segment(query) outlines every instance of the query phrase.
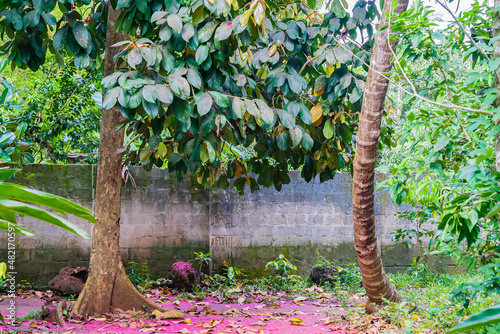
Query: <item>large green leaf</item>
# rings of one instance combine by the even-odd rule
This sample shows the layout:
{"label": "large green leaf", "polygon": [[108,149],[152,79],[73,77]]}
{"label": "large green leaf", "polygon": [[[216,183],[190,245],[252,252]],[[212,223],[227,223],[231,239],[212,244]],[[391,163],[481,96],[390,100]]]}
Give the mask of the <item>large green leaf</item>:
{"label": "large green leaf", "polygon": [[155,103],[148,102],[144,100],[142,101],[142,105],[147,114],[152,118],[156,118],[158,116],[159,108],[157,104]]}
{"label": "large green leaf", "polygon": [[0,137],[0,147],[1,147],[7,143],[16,139],[16,137],[15,133],[11,132],[7,132],[3,134]]}
{"label": "large green leaf", "polygon": [[158,94],[154,86],[150,85],[146,85],[142,90],[143,99],[151,103],[156,103],[156,99],[158,98]]}
{"label": "large green leaf", "polygon": [[205,93],[200,100],[200,101],[197,102],[197,107],[198,113],[202,116],[206,114],[211,110],[213,102],[213,100],[210,94],[206,93]]}
{"label": "large green leaf", "polygon": [[495,215],[500,212],[500,201],[499,203],[495,203],[497,204],[490,210],[486,216],[486,218],[490,218],[494,216]]}
{"label": "large green leaf", "polygon": [[192,105],[188,102],[184,100],[175,97],[174,101],[171,106],[174,110],[174,114],[178,120],[182,122],[186,122],[190,119],[192,110]]}
{"label": "large green leaf", "polygon": [[228,22],[224,22],[219,26],[215,32],[215,38],[214,36],[215,41],[222,41],[226,39],[231,35],[232,31],[232,22],[230,21]]}
{"label": "large green leaf", "polygon": [[151,22],[155,22],[159,20],[164,18],[168,13],[164,11],[155,11],[151,16]]}
{"label": "large green leaf", "polygon": [[290,136],[292,140],[293,146],[294,147],[298,146],[300,144],[303,135],[302,130],[299,126],[294,127],[296,128],[290,130]]}
{"label": "large green leaf", "polygon": [[91,60],[88,54],[82,53],[80,53],[80,54],[76,56],[74,61],[76,68],[80,69],[84,69],[88,67],[89,67]]}
{"label": "large green leaf", "polygon": [[0,219],[0,230],[3,230],[27,236],[34,236],[34,233],[29,230],[25,229],[22,227],[18,225],[2,219]]}
{"label": "large green leaf", "polygon": [[117,83],[118,79],[123,73],[124,72],[115,72],[110,75],[106,76],[102,81],[102,85],[104,88],[108,88],[113,86]]}
{"label": "large green leaf", "polygon": [[164,85],[159,84],[154,86],[158,95],[158,99],[162,102],[167,104],[171,104],[173,100],[173,95],[171,91],[168,87]]}
{"label": "large green leaf", "polygon": [[54,35],[53,40],[53,45],[56,50],[59,51],[63,49],[67,41],[68,27],[67,25],[62,28],[58,30],[57,31]]}
{"label": "large green leaf", "polygon": [[13,176],[13,175],[19,171],[21,170],[19,169],[1,168],[0,171],[0,181],[4,181],[8,179]]}
{"label": "large green leaf", "polygon": [[172,35],[172,28],[167,25],[169,24],[166,23],[164,24],[163,24],[159,32],[159,36],[162,41],[166,41],[170,39]]}
{"label": "large green leaf", "polygon": [[116,10],[120,10],[121,8],[125,8],[130,6],[132,4],[133,0],[118,0],[116,6]]}
{"label": "large green leaf", "polygon": [[200,64],[204,62],[207,58],[209,54],[209,47],[206,45],[201,45],[197,50],[195,56],[195,57],[197,64]]}
{"label": "large green leaf", "polygon": [[119,95],[122,88],[118,86],[111,89],[106,92],[106,95],[102,104],[103,109],[110,109],[115,106]]}
{"label": "large green leaf", "polygon": [[276,139],[277,144],[280,149],[281,150],[283,151],[287,149],[288,147],[288,136],[286,132],[284,130]]}
{"label": "large green leaf", "polygon": [[39,208],[33,206],[28,204],[16,201],[5,199],[0,199],[0,210],[4,210],[27,216],[47,222],[64,229],[84,238],[90,238],[90,236],[82,229],[63,218]]}
{"label": "large green leaf", "polygon": [[0,219],[3,220],[16,224],[17,224],[17,219],[15,213],[8,211],[4,211],[0,210]]}
{"label": "large green leaf", "polygon": [[19,185],[17,184],[0,182],[0,199],[7,199],[32,203],[33,204],[42,205],[50,208],[62,214],[66,213],[71,214],[91,222],[96,223],[95,218],[89,210],[73,202],[58,196]]}
{"label": "large green leaf", "polygon": [[142,61],[143,58],[139,50],[138,50],[134,48],[129,54],[128,57],[127,61],[130,66],[135,69],[137,65],[139,65]]}
{"label": "large green leaf", "polygon": [[459,324],[449,331],[447,331],[448,334],[462,332],[468,330],[480,328],[493,324],[500,322],[500,304],[483,311],[473,315],[469,318],[459,323]]}
{"label": "large green leaf", "polygon": [[205,141],[202,146],[200,153],[200,159],[202,162],[206,162],[208,161],[212,162],[215,160],[216,154],[216,153],[209,141]]}
{"label": "large green leaf", "polygon": [[313,147],[314,143],[313,139],[312,138],[309,133],[305,130],[302,133],[302,145],[304,149],[309,150]]}
{"label": "large green leaf", "polygon": [[260,112],[254,100],[249,99],[245,99],[244,102],[246,111],[251,115],[255,117],[260,118]]}
{"label": "large green leaf", "polygon": [[182,18],[175,14],[170,14],[167,18],[167,23],[172,29],[172,30],[178,34],[181,34],[183,26],[183,23]]}
{"label": "large green leaf", "polygon": [[438,152],[447,146],[450,141],[451,140],[447,137],[444,136],[439,138],[434,146],[434,151],[437,152]]}
{"label": "large green leaf", "polygon": [[242,118],[244,115],[246,111],[245,105],[244,101],[239,98],[240,97],[235,97],[233,100],[232,104],[232,108],[234,112],[238,118]]}
{"label": "large green leaf", "polygon": [[34,27],[38,24],[40,20],[40,16],[38,15],[37,14],[35,10],[29,12],[24,16],[23,21],[24,26],[27,27],[29,26]]}
{"label": "large green leaf", "polygon": [[91,45],[91,36],[89,32],[85,27],[84,25],[80,23],[76,23],[76,24],[72,30],[73,30],[73,35],[80,46],[87,50],[90,49]]}
{"label": "large green leaf", "polygon": [[325,123],[323,130],[323,135],[324,135],[326,139],[330,139],[333,137],[334,133],[334,129],[332,125],[332,122],[330,118],[328,118]]}
{"label": "large green leaf", "polygon": [[276,109],[276,111],[280,119],[280,121],[283,125],[289,129],[291,129],[295,128],[295,120],[293,116],[288,112],[286,110],[280,109]]}
{"label": "large green leaf", "polygon": [[194,28],[192,24],[191,23],[187,23],[183,26],[181,35],[183,39],[187,42],[189,42],[189,41],[194,34]]}
{"label": "large green leaf", "polygon": [[201,76],[198,71],[194,70],[195,69],[190,68],[187,73],[186,78],[187,76],[187,79],[192,86],[198,89],[201,89],[202,85],[202,80]]}
{"label": "large green leaf", "polygon": [[12,10],[11,13],[11,22],[14,27],[15,30],[22,30],[23,26],[22,18],[20,14],[16,11],[18,10]]}
{"label": "large green leaf", "polygon": [[189,97],[190,93],[190,86],[187,80],[179,75],[170,75],[168,81],[170,88],[174,94],[178,96],[182,99],[185,100]]}
{"label": "large green leaf", "polygon": [[214,20],[205,24],[200,30],[198,34],[199,40],[200,43],[204,43],[208,41],[212,36],[215,30],[219,23],[219,22]]}
{"label": "large green leaf", "polygon": [[260,112],[260,118],[266,123],[270,125],[272,125],[272,123],[274,119],[274,112],[272,108],[267,105],[267,103],[259,99],[255,99],[255,103],[258,108]]}
{"label": "large green leaf", "polygon": [[209,91],[209,93],[212,97],[217,105],[221,107],[221,108],[225,108],[229,107],[230,103],[229,98],[225,95],[221,93],[214,91]]}

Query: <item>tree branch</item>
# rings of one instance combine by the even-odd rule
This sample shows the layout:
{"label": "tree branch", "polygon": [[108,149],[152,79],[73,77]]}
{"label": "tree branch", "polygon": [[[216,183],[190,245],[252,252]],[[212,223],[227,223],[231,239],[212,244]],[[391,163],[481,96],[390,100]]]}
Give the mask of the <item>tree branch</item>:
{"label": "tree branch", "polygon": [[308,59],[304,64],[298,73],[298,75],[300,75],[306,67],[308,65],[313,61],[317,59],[319,57],[312,57]]}
{"label": "tree branch", "polygon": [[483,49],[479,47],[470,34],[461,23],[453,12],[445,3],[440,1],[441,0],[436,0],[438,4],[446,10],[452,17],[459,27],[464,33],[468,38],[474,46],[485,58],[488,62],[491,58],[487,55]]}
{"label": "tree branch", "polygon": [[[430,104],[446,108],[455,109],[455,108],[467,111],[470,111],[479,114],[491,116],[495,114],[493,112],[481,109],[477,109],[460,106],[451,103],[449,104],[440,103],[429,99],[409,91],[397,83],[385,74],[378,71],[374,69],[368,64],[363,60],[357,56],[350,50],[343,45],[333,36],[334,40],[336,40],[339,46],[340,46],[354,57],[360,61],[365,65],[376,73],[387,78],[390,82],[403,91],[409,95],[417,98],[421,100]],[[411,82],[408,84],[412,85]]]}

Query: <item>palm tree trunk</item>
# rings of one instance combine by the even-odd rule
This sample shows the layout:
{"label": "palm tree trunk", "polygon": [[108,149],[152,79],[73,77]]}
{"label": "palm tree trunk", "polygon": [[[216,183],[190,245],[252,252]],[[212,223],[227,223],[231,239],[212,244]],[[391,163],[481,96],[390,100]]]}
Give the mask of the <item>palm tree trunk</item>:
{"label": "palm tree trunk", "polygon": [[[377,148],[381,130],[381,125],[384,103],[388,87],[389,81],[382,73],[390,73],[391,67],[392,49],[396,46],[396,41],[388,43],[389,28],[376,37],[366,83],[356,139],[356,148],[354,164],[353,185],[353,216],[355,247],[362,279],[369,301],[366,306],[368,311],[374,310],[369,303],[383,304],[384,299],[393,302],[400,302],[401,298],[387,279],[383,266],[375,232],[374,195],[374,171],[377,158]],[[379,29],[387,26],[386,12],[391,12],[391,1],[385,0],[381,22]],[[405,11],[409,0],[400,0],[394,13],[401,13]]]}
{"label": "palm tree trunk", "polygon": [[[147,299],[138,292],[128,278],[123,267],[119,245],[120,229],[121,197],[120,193],[122,182],[121,178],[122,156],[116,151],[123,146],[124,129],[116,131],[118,123],[124,120],[118,108],[118,106],[108,110],[103,110],[101,120],[99,153],[95,207],[95,213],[97,221],[93,231],[89,278],[73,309],[74,313],[87,316],[98,316],[109,312],[114,308],[119,308],[123,310],[133,310],[153,309],[165,310]],[[120,14],[109,6],[106,42],[106,53],[104,75],[109,75],[115,71],[115,65],[113,58],[118,48],[111,48],[113,44],[126,39],[126,34],[115,32],[115,24]]]}

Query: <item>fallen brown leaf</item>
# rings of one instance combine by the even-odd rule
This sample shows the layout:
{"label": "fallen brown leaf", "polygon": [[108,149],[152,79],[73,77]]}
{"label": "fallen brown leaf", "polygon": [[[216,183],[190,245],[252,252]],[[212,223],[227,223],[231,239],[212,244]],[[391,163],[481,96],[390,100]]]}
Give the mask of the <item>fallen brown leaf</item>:
{"label": "fallen brown leaf", "polygon": [[301,325],[305,325],[304,319],[303,321],[301,318],[296,317],[291,319],[290,320],[290,324],[296,326]]}

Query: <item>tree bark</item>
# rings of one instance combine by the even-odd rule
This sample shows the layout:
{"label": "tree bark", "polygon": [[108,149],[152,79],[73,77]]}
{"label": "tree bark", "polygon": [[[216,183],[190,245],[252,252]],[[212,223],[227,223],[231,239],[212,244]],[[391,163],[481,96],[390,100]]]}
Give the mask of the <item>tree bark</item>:
{"label": "tree bark", "polygon": [[[367,310],[372,311],[371,303],[382,304],[384,299],[393,302],[400,302],[401,298],[388,280],[384,270],[375,232],[374,191],[375,164],[377,159],[377,148],[380,135],[384,103],[389,83],[388,79],[382,74],[389,73],[392,67],[391,63],[392,53],[390,48],[395,48],[396,41],[389,43],[388,38],[391,29],[387,29],[376,37],[366,83],[356,139],[356,147],[353,178],[353,217],[355,248],[363,283],[368,297]],[[385,0],[383,12],[379,29],[387,26],[386,12],[391,12],[391,1]],[[400,0],[394,13],[401,13],[405,11],[409,0]]]}
{"label": "tree bark", "polygon": [[[494,2],[495,14],[494,12],[493,31],[493,38],[500,35],[500,10],[498,9],[500,5],[500,0],[495,0]],[[495,138],[496,167],[496,171],[500,171],[500,134],[497,134]],[[493,58],[497,58],[500,57],[500,40],[496,40],[493,44],[494,48],[493,49]],[[496,68],[496,88],[500,89],[500,68]],[[500,107],[500,98],[497,98],[495,105],[497,108]],[[495,123],[500,125],[500,119]]]}
{"label": "tree bark", "polygon": [[[123,146],[124,129],[116,130],[118,123],[124,120],[118,108],[118,107],[102,111],[95,206],[95,213],[97,220],[93,231],[92,246],[90,262],[90,274],[85,286],[73,308],[74,313],[86,316],[97,316],[111,311],[113,307],[125,310],[165,310],[147,299],[138,292],[128,278],[123,267],[119,245],[120,229],[121,197],[120,193],[122,182],[121,178],[122,160],[123,156],[116,151]],[[113,44],[126,39],[126,35],[122,33],[116,33],[115,23],[120,13],[109,7],[106,41],[104,76],[109,75],[115,71],[115,65],[113,58],[119,48],[111,48]]]}

